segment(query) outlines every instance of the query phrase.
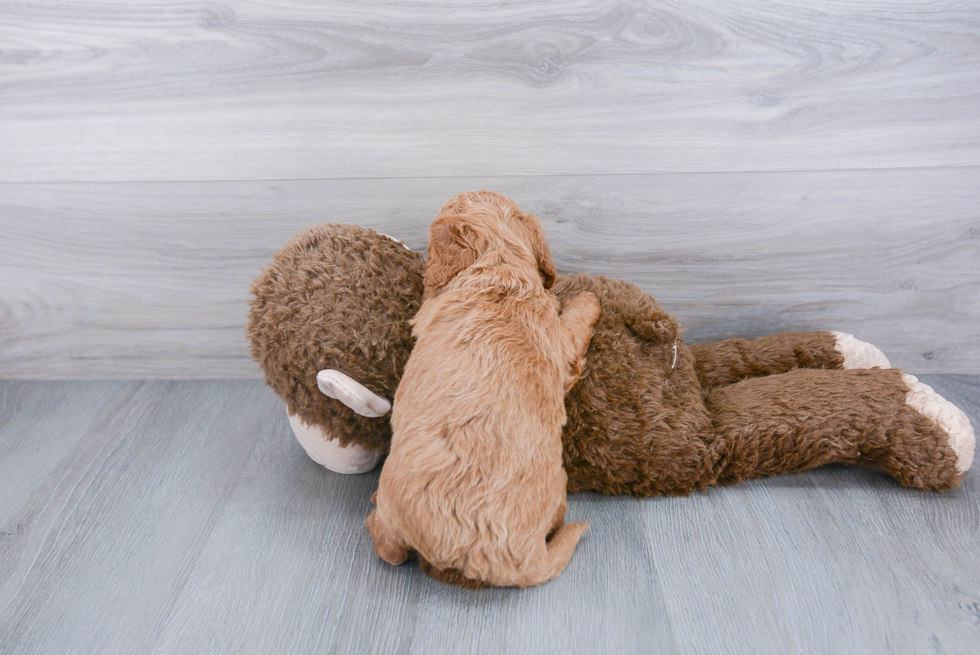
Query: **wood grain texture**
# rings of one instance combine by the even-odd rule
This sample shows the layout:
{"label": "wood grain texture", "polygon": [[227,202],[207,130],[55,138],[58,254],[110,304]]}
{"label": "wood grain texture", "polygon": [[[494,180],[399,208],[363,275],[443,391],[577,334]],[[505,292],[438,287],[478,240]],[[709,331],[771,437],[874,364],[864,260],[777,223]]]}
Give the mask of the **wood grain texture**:
{"label": "wood grain texture", "polygon": [[[14,443],[30,443],[30,467],[5,467],[0,505],[0,653],[100,652],[194,653],[347,652],[380,653],[705,653],[971,653],[980,641],[980,563],[974,551],[980,535],[980,487],[974,472],[960,489],[940,495],[906,489],[874,470],[838,466],[716,489],[686,498],[637,499],[583,494],[570,497],[569,518],[593,522],[567,570],[539,589],[467,591],[426,579],[413,563],[394,568],[377,559],[363,524],[378,474],[340,477],[313,464],[290,435],[280,401],[257,382],[7,382],[0,382],[0,447],[5,456]],[[960,406],[980,425],[980,376],[924,376],[924,380]]]}
{"label": "wood grain texture", "polygon": [[713,3],[552,1],[483,3],[242,1],[180,3],[83,1],[0,4],[0,181],[236,180],[843,169],[980,165],[980,6],[955,0]]}
{"label": "wood grain texture", "polygon": [[[182,588],[215,518],[239,476],[259,434],[269,430],[271,416],[259,406],[266,393],[255,384],[230,383],[210,387],[195,383],[133,383],[118,391],[81,438],[67,448],[48,435],[29,428],[22,436],[57,465],[30,492],[0,513],[5,516],[0,543],[0,631],[4,652],[135,652],[158,616]],[[81,388],[38,383],[28,387],[36,406],[24,412],[25,418],[46,419],[48,394],[85,391]],[[75,430],[74,422],[63,419],[61,429]],[[7,384],[2,387],[4,396],[18,391]]]}
{"label": "wood grain texture", "polygon": [[[122,382],[94,382],[72,388],[66,385],[47,385],[42,393],[39,386],[27,384],[0,387],[0,507],[5,511],[14,511],[17,501],[28,496],[35,486],[51,474],[53,468],[69,466],[73,462],[68,456],[76,442],[82,438],[115,397],[127,389],[128,385]],[[9,516],[0,512],[0,519],[7,521]],[[15,531],[24,527],[15,525]]]}
{"label": "wood grain texture", "polygon": [[558,268],[631,280],[653,295],[689,329],[688,341],[757,336],[784,330],[834,329],[852,333],[883,348],[894,364],[914,372],[980,372],[980,168],[934,170],[424,179],[209,183],[7,184],[0,189],[0,378],[245,378],[259,375],[243,339],[248,285],[287,238],[314,223],[332,221],[364,225],[405,240],[412,248],[425,249],[426,228],[445,199],[465,189],[491,188],[508,194],[543,220]]}

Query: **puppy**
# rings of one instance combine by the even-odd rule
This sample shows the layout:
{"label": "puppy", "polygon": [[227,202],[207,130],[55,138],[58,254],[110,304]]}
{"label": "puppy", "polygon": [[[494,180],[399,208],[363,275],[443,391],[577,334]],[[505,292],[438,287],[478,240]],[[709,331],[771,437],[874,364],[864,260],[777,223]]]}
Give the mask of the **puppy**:
{"label": "puppy", "polygon": [[557,273],[539,223],[509,199],[489,191],[463,193],[447,202],[430,228],[422,305],[412,324],[417,340],[395,395],[392,417],[393,438],[374,499],[377,505],[366,521],[378,555],[390,564],[401,564],[413,550],[439,570],[454,569],[469,579],[496,586],[535,586],[556,577],[565,567],[588,523],[564,524],[567,478],[562,465],[561,431],[566,419],[564,395],[580,376],[600,307],[595,295],[585,292],[572,299],[559,317],[559,302],[549,289]]}

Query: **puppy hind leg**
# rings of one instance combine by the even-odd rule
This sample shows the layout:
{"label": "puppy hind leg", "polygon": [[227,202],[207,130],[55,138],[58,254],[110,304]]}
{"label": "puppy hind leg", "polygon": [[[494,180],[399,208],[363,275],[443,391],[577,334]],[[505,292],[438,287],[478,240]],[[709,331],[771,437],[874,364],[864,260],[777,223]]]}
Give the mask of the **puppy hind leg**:
{"label": "puppy hind leg", "polygon": [[364,522],[373,540],[376,552],[380,558],[393,565],[400,565],[408,558],[409,550],[407,546],[390,527],[384,524],[378,513],[375,508]]}

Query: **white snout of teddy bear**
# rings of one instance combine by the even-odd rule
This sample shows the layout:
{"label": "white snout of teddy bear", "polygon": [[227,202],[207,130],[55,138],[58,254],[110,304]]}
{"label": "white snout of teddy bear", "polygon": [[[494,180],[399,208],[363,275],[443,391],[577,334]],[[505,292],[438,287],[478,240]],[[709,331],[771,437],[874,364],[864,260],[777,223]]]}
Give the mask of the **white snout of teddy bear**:
{"label": "white snout of teddy bear", "polygon": [[287,412],[290,426],[300,444],[311,459],[322,466],[337,473],[346,474],[359,474],[368,472],[374,469],[382,457],[380,452],[366,449],[354,443],[343,448],[336,439],[331,439],[318,427],[308,425],[298,417]]}

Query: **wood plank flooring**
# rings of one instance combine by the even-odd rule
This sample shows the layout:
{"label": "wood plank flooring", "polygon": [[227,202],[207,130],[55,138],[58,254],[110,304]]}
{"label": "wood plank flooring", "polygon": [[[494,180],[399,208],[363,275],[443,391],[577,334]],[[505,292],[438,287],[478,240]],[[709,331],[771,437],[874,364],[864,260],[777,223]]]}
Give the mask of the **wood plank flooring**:
{"label": "wood plank flooring", "polygon": [[[907,490],[876,471],[834,466],[679,498],[641,500],[585,494],[570,497],[569,517],[593,522],[566,572],[548,585],[528,590],[466,591],[431,581],[412,564],[393,568],[376,558],[363,524],[378,474],[342,477],[315,466],[292,439],[278,398],[255,381],[111,382],[4,382],[0,392],[0,653],[19,653],[526,652],[705,653],[972,653],[980,642],[980,486],[975,472],[956,490],[943,495]],[[980,424],[980,376],[923,376],[926,381],[969,413],[975,425]]]}

